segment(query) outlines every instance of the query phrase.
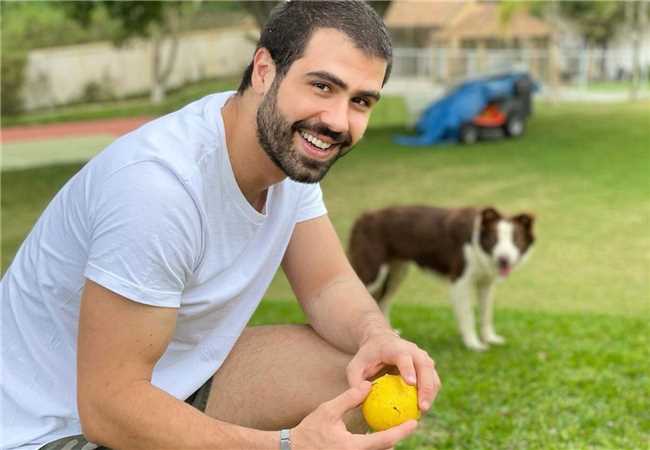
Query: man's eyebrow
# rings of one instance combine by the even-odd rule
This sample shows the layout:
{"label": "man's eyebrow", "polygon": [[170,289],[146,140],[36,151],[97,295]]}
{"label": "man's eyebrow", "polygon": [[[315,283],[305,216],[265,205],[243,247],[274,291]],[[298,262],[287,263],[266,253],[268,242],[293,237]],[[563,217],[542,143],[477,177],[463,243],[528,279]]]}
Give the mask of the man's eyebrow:
{"label": "man's eyebrow", "polygon": [[[319,78],[326,80],[344,90],[348,90],[348,84],[335,75],[329,72],[323,71],[313,71],[307,73],[307,77],[308,76]],[[360,96],[373,98],[375,101],[379,101],[381,96],[379,92],[375,91],[360,91],[355,95]]]}

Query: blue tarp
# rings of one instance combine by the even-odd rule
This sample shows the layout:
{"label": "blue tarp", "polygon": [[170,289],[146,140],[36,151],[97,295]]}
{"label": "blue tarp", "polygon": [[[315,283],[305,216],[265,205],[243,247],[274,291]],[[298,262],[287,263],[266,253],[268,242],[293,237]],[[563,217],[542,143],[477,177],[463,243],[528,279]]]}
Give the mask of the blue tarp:
{"label": "blue tarp", "polygon": [[503,75],[490,77],[468,81],[458,86],[441,99],[433,103],[423,111],[415,126],[416,136],[395,136],[395,142],[402,145],[415,146],[426,146],[452,139],[458,140],[461,125],[472,120],[476,116],[486,107],[489,102],[496,99],[514,95],[514,83],[522,77],[528,77],[528,73],[511,73]]}

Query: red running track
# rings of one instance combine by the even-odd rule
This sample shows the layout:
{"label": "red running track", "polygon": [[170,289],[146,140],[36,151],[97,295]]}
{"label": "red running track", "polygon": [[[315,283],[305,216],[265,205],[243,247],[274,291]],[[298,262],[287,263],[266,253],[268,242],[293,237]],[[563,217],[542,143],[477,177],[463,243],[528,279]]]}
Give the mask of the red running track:
{"label": "red running track", "polygon": [[134,117],[130,118],[125,118],[107,119],[78,122],[71,122],[40,125],[16,126],[14,127],[2,128],[0,136],[0,142],[5,143],[23,141],[80,136],[90,136],[100,134],[107,134],[116,136],[116,137],[124,134],[151,120],[151,117]]}

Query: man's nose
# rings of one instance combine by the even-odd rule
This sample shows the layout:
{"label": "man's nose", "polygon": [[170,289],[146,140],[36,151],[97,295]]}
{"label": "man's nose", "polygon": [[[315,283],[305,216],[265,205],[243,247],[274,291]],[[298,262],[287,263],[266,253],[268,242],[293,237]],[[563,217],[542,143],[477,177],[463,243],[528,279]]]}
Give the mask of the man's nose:
{"label": "man's nose", "polygon": [[348,101],[337,101],[337,102],[330,104],[328,108],[322,112],[321,117],[322,122],[332,131],[338,133],[347,133],[349,130],[348,105]]}

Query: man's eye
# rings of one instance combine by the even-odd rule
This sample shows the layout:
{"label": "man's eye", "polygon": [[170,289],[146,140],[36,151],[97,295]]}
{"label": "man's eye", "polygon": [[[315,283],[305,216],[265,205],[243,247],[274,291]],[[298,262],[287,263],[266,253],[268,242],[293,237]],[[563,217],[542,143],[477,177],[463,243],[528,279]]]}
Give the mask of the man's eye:
{"label": "man's eye", "polygon": [[330,89],[328,85],[324,83],[319,82],[315,82],[314,81],[313,86],[320,90],[324,92],[328,92]]}
{"label": "man's eye", "polygon": [[366,99],[362,98],[355,98],[354,97],[353,102],[365,108],[366,108],[370,106],[370,102]]}

